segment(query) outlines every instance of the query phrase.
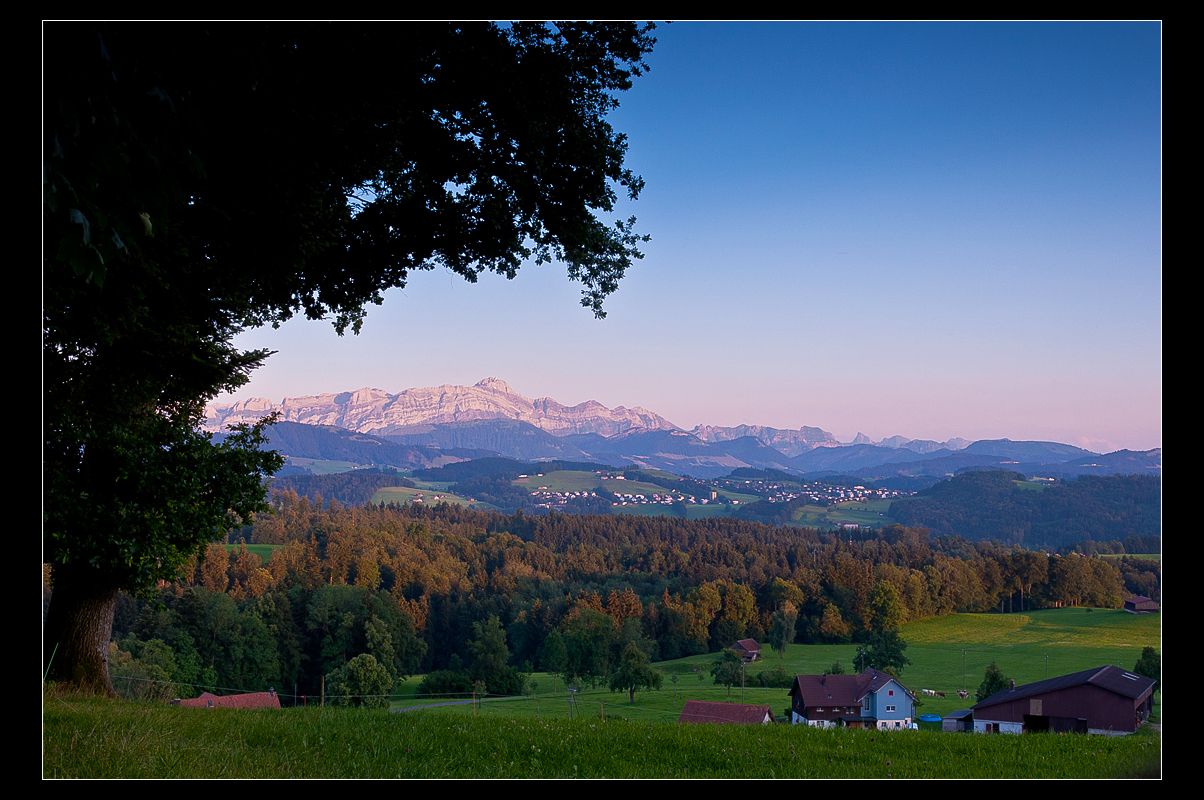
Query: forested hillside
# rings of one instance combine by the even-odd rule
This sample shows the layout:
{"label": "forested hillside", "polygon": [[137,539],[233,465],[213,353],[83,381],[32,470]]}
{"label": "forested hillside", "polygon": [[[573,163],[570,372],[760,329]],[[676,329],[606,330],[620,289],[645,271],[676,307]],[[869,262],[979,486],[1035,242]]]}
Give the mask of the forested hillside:
{"label": "forested hillside", "polygon": [[926,530],[893,526],[853,541],[848,536],[727,519],[692,521],[666,517],[493,514],[457,507],[320,507],[293,493],[274,493],[275,514],[259,516],[245,532],[249,543],[278,545],[266,565],[244,547],[232,554],[216,544],[159,593],[160,606],[124,597],[115,623],[114,670],[232,688],[262,688],[266,683],[316,693],[320,677],[342,670],[357,655],[369,654],[394,677],[437,669],[470,669],[489,630],[502,630],[508,663],[580,676],[605,677],[630,642],[657,660],[717,650],[746,635],[765,642],[777,611],[797,609],[796,642],[858,642],[882,627],[954,612],[1013,611],[1062,605],[1118,606],[1129,591],[1116,562],[1074,554],[1059,556],[950,538],[930,539]]}
{"label": "forested hillside", "polygon": [[[1161,478],[1143,475],[1082,476],[1075,480],[1043,485],[1028,483],[1023,474],[999,470],[967,472],[893,503],[888,514],[899,524],[926,527],[935,535],[956,535],[975,541],[990,540],[1033,547],[1057,547],[1080,541],[1124,541],[1129,537],[1156,537],[1161,535]],[[1141,549],[1125,549],[1131,552],[1146,552]]]}

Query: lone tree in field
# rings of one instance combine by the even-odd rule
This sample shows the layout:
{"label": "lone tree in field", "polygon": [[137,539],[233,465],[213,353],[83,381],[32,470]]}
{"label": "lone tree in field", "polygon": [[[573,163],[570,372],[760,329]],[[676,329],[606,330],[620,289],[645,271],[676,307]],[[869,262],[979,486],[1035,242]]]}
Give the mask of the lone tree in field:
{"label": "lone tree in field", "polygon": [[1161,657],[1158,651],[1150,646],[1145,646],[1134,668],[1134,673],[1151,678],[1155,680],[1154,691],[1160,691],[1161,685]]}
{"label": "lone tree in field", "polygon": [[860,672],[868,668],[873,668],[897,677],[901,675],[905,666],[912,664],[904,654],[908,646],[907,642],[901,638],[897,630],[875,631],[867,643],[858,647],[854,660],[854,670]]}
{"label": "lone tree in field", "polygon": [[774,613],[768,641],[770,645],[778,654],[780,659],[784,657],[787,647],[794,641],[798,612],[795,606],[789,601],[785,601],[780,609]]}
{"label": "lone tree in field", "polygon": [[365,653],[357,656],[330,675],[328,684],[330,693],[334,696],[333,703],[340,705],[351,705],[381,709],[389,707],[389,693],[392,689],[394,682],[387,669],[370,654]]}
{"label": "lone tree in field", "polygon": [[386,289],[405,286],[411,271],[444,267],[473,282],[487,270],[512,278],[525,260],[560,260],[583,287],[582,303],[596,314],[640,252],[633,219],[606,224],[596,216],[613,210],[618,189],[635,199],[644,182],[624,166],[626,139],[605,121],[655,43],[647,28],[630,23],[305,24],[153,24],[49,23],[43,26],[43,552],[53,569],[53,592],[44,634],[44,658],[51,680],[111,692],[106,661],[117,592],[149,590],[264,504],[263,477],[281,467],[279,456],[262,451],[262,429],[244,430],[217,445],[199,429],[206,400],[244,385],[270,352],[237,350],[232,339],[247,328],[281,323],[298,313],[358,333],[368,304],[380,304]]}
{"label": "lone tree in field", "polygon": [[655,689],[659,691],[663,684],[663,675],[660,671],[649,666],[648,657],[634,642],[630,642],[623,651],[618,669],[610,678],[609,685],[612,692],[623,691],[628,692],[630,704],[634,704],[634,696],[638,689]]}
{"label": "lone tree in field", "polygon": [[715,685],[726,685],[730,698],[732,686],[740,682],[743,674],[743,662],[740,656],[730,649],[725,649],[719,653],[712,665],[710,673],[713,677]]}
{"label": "lone tree in field", "polygon": [[998,692],[1009,688],[1010,683],[1008,678],[1005,677],[1002,671],[993,660],[985,672],[983,681],[977,691],[976,696],[979,700],[983,700]]}

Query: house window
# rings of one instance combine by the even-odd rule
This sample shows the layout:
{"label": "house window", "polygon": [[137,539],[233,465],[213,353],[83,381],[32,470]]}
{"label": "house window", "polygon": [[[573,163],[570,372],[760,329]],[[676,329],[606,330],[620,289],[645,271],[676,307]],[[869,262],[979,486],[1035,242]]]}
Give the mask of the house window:
{"label": "house window", "polygon": [[888,696],[892,696],[893,698],[893,690],[888,690]]}
{"label": "house window", "polygon": [[888,705],[886,706],[886,710],[889,714],[889,712],[893,712],[896,710],[896,706],[892,705]]}

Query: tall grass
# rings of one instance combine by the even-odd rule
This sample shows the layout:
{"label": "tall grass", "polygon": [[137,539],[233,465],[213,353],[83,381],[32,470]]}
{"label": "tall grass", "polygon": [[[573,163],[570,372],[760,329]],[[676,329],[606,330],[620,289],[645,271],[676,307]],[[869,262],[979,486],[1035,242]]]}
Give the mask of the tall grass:
{"label": "tall grass", "polygon": [[187,709],[155,704],[50,696],[44,698],[44,778],[228,777],[233,778],[637,778],[922,778],[1105,778],[1160,774],[1160,736],[1134,736],[1117,739],[1057,735],[997,736],[917,732],[819,731],[797,726],[655,725],[624,720],[475,718],[430,710],[393,714],[353,709],[312,708],[279,710]]}

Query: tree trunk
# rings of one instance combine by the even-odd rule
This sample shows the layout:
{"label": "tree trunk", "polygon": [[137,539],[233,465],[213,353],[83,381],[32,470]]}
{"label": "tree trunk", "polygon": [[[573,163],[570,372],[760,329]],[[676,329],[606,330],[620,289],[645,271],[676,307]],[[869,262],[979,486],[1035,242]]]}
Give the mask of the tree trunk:
{"label": "tree trunk", "polygon": [[89,582],[79,571],[55,568],[54,585],[44,633],[44,665],[50,681],[82,691],[114,695],[109,673],[107,660],[118,589]]}

